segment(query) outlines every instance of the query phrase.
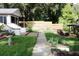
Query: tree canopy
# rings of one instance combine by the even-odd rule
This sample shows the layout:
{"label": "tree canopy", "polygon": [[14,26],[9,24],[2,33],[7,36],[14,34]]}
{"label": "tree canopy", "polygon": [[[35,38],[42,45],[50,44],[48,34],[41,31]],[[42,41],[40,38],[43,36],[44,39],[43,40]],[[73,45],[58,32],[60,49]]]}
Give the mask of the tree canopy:
{"label": "tree canopy", "polygon": [[[2,3],[4,4],[0,4],[1,9],[2,8],[19,8],[21,13],[22,17],[25,17],[26,20],[39,20],[37,21],[41,20],[48,21],[52,21],[52,23],[58,23],[58,18],[59,18],[61,14],[61,10],[64,6],[66,4],[58,3],[51,3],[53,4],[49,3],[41,3],[37,4],[39,3],[36,3],[32,4],[34,3],[29,4],[25,3]],[[2,6],[3,7],[1,7],[1,6]]]}
{"label": "tree canopy", "polygon": [[67,31],[67,27],[69,27],[67,25],[72,23],[76,23],[75,22],[77,18],[78,17],[76,13],[74,13],[74,8],[72,4],[66,4],[62,10],[60,11],[62,12],[60,17],[59,18],[59,23],[65,24],[64,25],[64,26]]}

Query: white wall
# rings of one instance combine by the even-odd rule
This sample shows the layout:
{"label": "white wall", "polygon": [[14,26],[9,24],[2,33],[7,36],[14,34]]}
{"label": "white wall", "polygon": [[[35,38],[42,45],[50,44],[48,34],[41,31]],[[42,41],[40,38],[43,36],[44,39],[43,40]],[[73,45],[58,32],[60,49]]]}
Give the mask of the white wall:
{"label": "white wall", "polygon": [[10,24],[11,22],[11,15],[7,15],[7,24]]}

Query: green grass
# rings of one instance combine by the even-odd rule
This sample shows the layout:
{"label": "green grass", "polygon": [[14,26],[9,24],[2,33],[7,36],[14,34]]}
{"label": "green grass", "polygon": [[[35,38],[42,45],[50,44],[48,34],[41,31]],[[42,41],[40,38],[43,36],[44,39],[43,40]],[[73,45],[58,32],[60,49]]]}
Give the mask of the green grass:
{"label": "green grass", "polygon": [[[69,46],[71,52],[72,51],[79,51],[79,38],[68,38],[61,36],[58,35],[53,33],[45,33],[46,37],[48,41],[52,41],[51,43],[53,44],[53,42],[56,41],[58,41],[58,44],[64,44]],[[50,38],[53,38],[55,40],[53,41],[53,40]]]}
{"label": "green grass", "polygon": [[[32,54],[33,48],[36,42],[36,37],[32,36],[15,36],[13,37],[12,38],[12,42],[14,42],[14,45],[10,46],[6,45],[2,45],[3,43],[0,45],[0,56],[31,56]],[[7,39],[4,39],[0,40],[0,42],[5,41],[7,41]]]}
{"label": "green grass", "polygon": [[5,45],[9,42],[8,41],[5,37],[5,39],[0,39],[0,45]]}

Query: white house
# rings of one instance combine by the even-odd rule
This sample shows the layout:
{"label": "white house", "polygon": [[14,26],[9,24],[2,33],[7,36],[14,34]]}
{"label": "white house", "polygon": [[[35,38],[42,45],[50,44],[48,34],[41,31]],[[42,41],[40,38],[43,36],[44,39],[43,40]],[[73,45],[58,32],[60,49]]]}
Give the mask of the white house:
{"label": "white house", "polygon": [[26,32],[26,29],[21,27],[22,26],[17,25],[19,24],[19,17],[21,17],[21,13],[20,13],[19,9],[15,8],[9,8],[5,9],[7,8],[2,9],[1,7],[0,12],[0,23],[2,23],[6,25],[5,29],[11,31],[15,31],[13,32],[17,35],[21,35],[19,34]]}

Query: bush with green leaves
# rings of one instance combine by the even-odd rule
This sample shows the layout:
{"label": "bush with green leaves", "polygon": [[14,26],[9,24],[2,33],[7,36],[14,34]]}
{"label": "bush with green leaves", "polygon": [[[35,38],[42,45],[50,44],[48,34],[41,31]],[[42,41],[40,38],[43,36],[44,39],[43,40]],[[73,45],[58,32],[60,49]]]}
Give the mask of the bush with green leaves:
{"label": "bush with green leaves", "polygon": [[3,23],[1,26],[0,24],[0,33],[4,27]]}
{"label": "bush with green leaves", "polygon": [[26,24],[29,29],[32,29],[32,27],[34,23],[33,21],[27,21]]}
{"label": "bush with green leaves", "polygon": [[74,13],[74,9],[72,5],[70,4],[66,4],[62,10],[61,11],[62,13],[60,17],[59,18],[59,23],[63,24],[64,30],[68,30],[69,29],[67,25],[70,24],[76,23],[75,22],[75,20],[79,17]]}

